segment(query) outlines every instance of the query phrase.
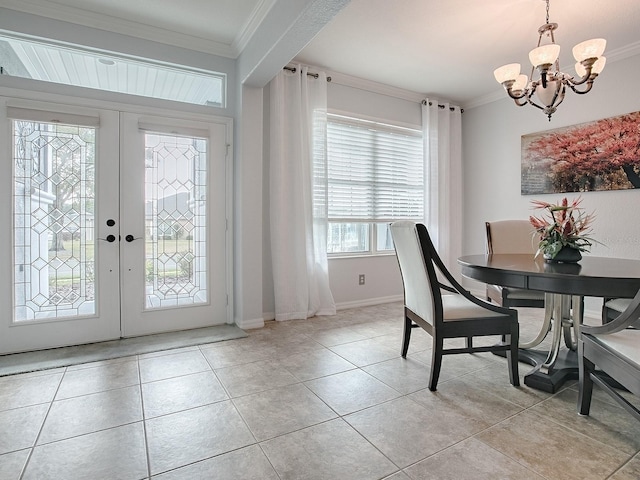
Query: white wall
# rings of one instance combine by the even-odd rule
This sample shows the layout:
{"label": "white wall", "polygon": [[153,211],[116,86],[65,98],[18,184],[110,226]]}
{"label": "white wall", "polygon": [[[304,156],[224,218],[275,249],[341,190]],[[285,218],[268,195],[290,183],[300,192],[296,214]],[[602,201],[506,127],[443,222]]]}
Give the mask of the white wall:
{"label": "white wall", "polygon": [[[403,290],[401,277],[395,255],[384,255],[386,256],[364,257],[334,258],[329,260],[330,285],[338,308],[345,308],[373,304],[402,298]],[[339,111],[368,118],[403,124],[420,128],[421,124],[421,106],[418,100],[406,100],[389,95],[374,93],[360,88],[333,83],[328,85],[328,107],[330,111]],[[358,285],[359,274],[365,274],[365,285]]]}
{"label": "white wall", "polygon": [[242,328],[254,328],[263,326],[262,305],[262,286],[261,282],[263,261],[261,244],[263,240],[262,212],[263,156],[262,144],[263,140],[263,89],[244,86],[238,88],[240,95],[237,100],[238,110],[236,117],[234,168],[233,175],[234,179],[233,226],[234,237],[233,248],[233,276],[234,280],[233,299],[235,323]]}
{"label": "white wall", "polygon": [[[552,202],[566,196],[571,199],[580,194],[575,193],[526,196],[520,195],[520,157],[522,135],[581,123],[640,110],[640,97],[637,92],[637,79],[640,75],[640,55],[609,63],[596,81],[592,91],[585,95],[577,95],[569,91],[550,122],[542,112],[530,106],[518,107],[508,98],[471,109],[465,109],[463,116],[463,153],[464,183],[463,254],[484,253],[484,221],[514,218],[527,218],[532,212],[530,201],[536,199]],[[591,254],[601,256],[635,258],[640,259],[640,189],[619,191],[587,192],[582,194],[582,206],[588,211],[596,211],[596,217],[593,229],[593,237],[607,246],[593,246]],[[587,313],[596,314],[601,304],[591,300],[587,305]],[[471,281],[470,288],[478,288]]]}
{"label": "white wall", "polygon": [[[402,283],[395,255],[384,256],[335,258],[329,260],[330,286],[338,308],[345,308],[372,304],[401,299],[403,294]],[[328,86],[328,106],[330,110],[410,126],[421,127],[421,107],[417,96],[415,100],[402,99],[395,96],[376,93],[358,87],[330,82]],[[265,128],[263,153],[265,161],[263,185],[264,219],[263,238],[264,242],[263,259],[263,310],[265,319],[273,319],[275,309],[269,239],[269,193],[268,142],[269,94],[267,85],[264,95],[265,102],[264,113]],[[365,285],[358,285],[358,274],[365,274]],[[404,98],[410,98],[412,95],[408,91]]]}

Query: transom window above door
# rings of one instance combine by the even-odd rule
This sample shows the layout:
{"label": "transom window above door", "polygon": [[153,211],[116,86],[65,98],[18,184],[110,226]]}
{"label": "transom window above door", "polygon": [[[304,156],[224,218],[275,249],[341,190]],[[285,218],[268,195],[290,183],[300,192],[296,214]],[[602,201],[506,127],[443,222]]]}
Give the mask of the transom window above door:
{"label": "transom window above door", "polygon": [[111,52],[91,50],[85,47],[66,45],[59,45],[47,40],[24,39],[17,36],[0,35],[0,73],[7,75],[55,83],[195,104],[219,107],[225,107],[226,75],[221,73],[133,58]]}

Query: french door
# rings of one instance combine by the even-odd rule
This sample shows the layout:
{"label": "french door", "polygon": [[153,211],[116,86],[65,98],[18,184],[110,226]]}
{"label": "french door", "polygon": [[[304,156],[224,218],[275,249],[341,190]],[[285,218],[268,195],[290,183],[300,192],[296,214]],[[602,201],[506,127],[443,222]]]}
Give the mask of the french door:
{"label": "french door", "polygon": [[2,99],[4,107],[0,120],[0,161],[3,174],[0,178],[0,220],[6,227],[0,234],[0,268],[7,273],[0,278],[0,354],[101,341],[131,336],[227,323],[226,212],[226,158],[228,129],[227,123],[207,123],[93,109]]}
{"label": "french door", "polygon": [[120,218],[120,247],[122,328],[124,337],[224,323],[227,319],[226,190],[225,186],[227,145],[225,124],[205,124],[131,114],[121,114],[121,143]]}

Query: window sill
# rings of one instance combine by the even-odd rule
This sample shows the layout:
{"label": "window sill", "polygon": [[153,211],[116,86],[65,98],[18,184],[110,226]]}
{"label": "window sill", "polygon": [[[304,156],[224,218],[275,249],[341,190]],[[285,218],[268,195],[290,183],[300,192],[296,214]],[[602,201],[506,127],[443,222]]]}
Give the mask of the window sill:
{"label": "window sill", "polygon": [[395,256],[395,251],[389,251],[391,252],[377,253],[364,253],[366,252],[361,253],[343,254],[328,254],[328,261],[347,259],[351,259],[360,258],[358,259],[367,258],[375,258]]}

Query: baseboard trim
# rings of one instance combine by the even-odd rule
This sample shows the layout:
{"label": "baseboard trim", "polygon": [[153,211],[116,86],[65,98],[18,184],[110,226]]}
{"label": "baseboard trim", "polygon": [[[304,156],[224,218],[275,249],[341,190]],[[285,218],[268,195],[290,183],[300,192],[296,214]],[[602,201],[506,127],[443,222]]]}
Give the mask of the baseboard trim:
{"label": "baseboard trim", "polygon": [[[392,295],[394,296],[379,297],[347,302],[343,302],[336,304],[336,310],[341,310],[378,305],[387,303],[400,302],[404,300],[403,295]],[[256,319],[240,322],[236,320],[236,324],[241,328],[245,329],[256,328],[260,328],[264,326],[264,322],[275,320],[275,312],[263,312],[263,319]],[[591,318],[600,318],[602,312],[589,309],[585,309],[584,316]],[[485,290],[470,289],[470,291],[475,297],[485,300]],[[245,323],[250,326],[244,327]]]}
{"label": "baseboard trim", "polygon": [[[404,300],[404,295],[393,295],[395,296],[380,297],[365,299],[356,301],[344,302],[336,304],[336,310],[342,310],[361,307],[371,306],[388,303],[399,302]],[[263,312],[263,326],[265,322],[275,320],[275,312]],[[240,328],[246,328],[241,325],[237,323]],[[261,328],[259,327],[246,327],[249,328]]]}
{"label": "baseboard trim", "polygon": [[404,300],[404,295],[392,295],[394,296],[380,297],[372,298],[354,301],[347,302],[343,302],[336,304],[336,310],[342,310],[377,305],[402,301]]}
{"label": "baseboard trim", "polygon": [[264,327],[264,318],[256,318],[254,319],[236,319],[235,324],[240,328],[244,330],[249,329],[255,329]]}

